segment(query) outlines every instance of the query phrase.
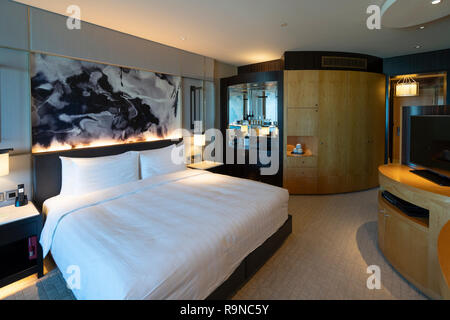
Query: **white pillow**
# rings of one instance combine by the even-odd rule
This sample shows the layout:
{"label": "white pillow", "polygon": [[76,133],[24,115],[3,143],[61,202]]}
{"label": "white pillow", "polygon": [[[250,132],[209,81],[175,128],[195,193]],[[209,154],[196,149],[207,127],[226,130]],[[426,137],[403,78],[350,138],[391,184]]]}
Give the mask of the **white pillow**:
{"label": "white pillow", "polygon": [[60,195],[72,195],[73,193],[74,179],[74,175],[72,163],[72,158],[64,157],[59,157],[61,161],[61,170],[62,182],[61,186]]}
{"label": "white pillow", "polygon": [[61,195],[79,195],[92,192],[130,182],[139,180],[139,153],[134,151],[130,151],[125,153],[113,156],[89,158],[70,158],[60,157],[62,162],[62,182]]}
{"label": "white pillow", "polygon": [[175,144],[167,147],[158,149],[144,151],[140,151],[140,164],[141,178],[144,179],[157,175],[170,173],[178,171],[185,170],[186,168],[183,155],[184,153],[184,146],[176,147]]}

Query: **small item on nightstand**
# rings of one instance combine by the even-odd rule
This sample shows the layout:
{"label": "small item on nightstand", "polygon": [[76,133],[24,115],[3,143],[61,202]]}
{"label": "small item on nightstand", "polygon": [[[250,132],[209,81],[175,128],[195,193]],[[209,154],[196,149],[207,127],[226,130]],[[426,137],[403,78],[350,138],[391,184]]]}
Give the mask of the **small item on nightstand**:
{"label": "small item on nightstand", "polygon": [[26,194],[25,196],[25,191],[24,184],[20,184],[19,186],[18,184],[17,196],[15,201],[15,205],[16,207],[20,207],[28,204],[28,200]]}
{"label": "small item on nightstand", "polygon": [[35,236],[28,238],[28,249],[29,257],[28,255],[29,260],[32,260],[37,259],[37,237]]}

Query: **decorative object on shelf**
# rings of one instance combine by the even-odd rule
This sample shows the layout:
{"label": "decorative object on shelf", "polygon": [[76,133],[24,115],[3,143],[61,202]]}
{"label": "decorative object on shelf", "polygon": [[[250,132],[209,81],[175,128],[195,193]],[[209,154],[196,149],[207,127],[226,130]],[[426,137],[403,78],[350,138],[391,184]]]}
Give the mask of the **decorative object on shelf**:
{"label": "decorative object on shelf", "polygon": [[297,144],[295,148],[293,149],[292,154],[296,154],[300,155],[304,154],[304,152],[301,144]]}
{"label": "decorative object on shelf", "polygon": [[418,96],[419,94],[419,83],[415,81],[411,75],[406,75],[399,80],[396,85],[396,91],[395,95],[398,97],[405,97]]}
{"label": "decorative object on shelf", "polygon": [[5,176],[9,174],[9,152],[14,150],[11,148],[7,149],[1,149],[0,152],[0,176]]}

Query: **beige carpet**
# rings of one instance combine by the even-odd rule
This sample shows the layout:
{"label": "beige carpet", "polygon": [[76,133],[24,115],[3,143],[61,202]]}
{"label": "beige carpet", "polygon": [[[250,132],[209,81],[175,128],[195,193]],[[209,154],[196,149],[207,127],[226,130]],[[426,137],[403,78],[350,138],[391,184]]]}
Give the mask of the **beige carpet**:
{"label": "beige carpet", "polygon": [[[377,189],[356,193],[326,196],[290,196],[289,210],[293,218],[293,232],[280,249],[275,254],[234,297],[234,299],[427,299],[411,286],[387,264],[377,247]],[[0,297],[5,296],[5,291],[10,293],[6,299],[73,299],[71,292],[65,287],[63,279],[57,268],[38,281],[34,278],[25,286],[14,291],[14,285],[0,289]],[[369,276],[366,272],[368,265],[378,265],[381,270],[381,280],[382,286],[380,290],[369,290],[365,284]]]}

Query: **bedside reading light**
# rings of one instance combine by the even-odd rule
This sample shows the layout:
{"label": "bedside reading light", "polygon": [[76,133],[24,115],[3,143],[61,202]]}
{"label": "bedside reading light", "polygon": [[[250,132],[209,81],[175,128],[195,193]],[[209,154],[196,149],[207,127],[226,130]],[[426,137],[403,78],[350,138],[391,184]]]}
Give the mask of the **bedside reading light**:
{"label": "bedside reading light", "polygon": [[13,150],[14,149],[0,149],[0,176],[5,176],[9,174],[9,152]]}

